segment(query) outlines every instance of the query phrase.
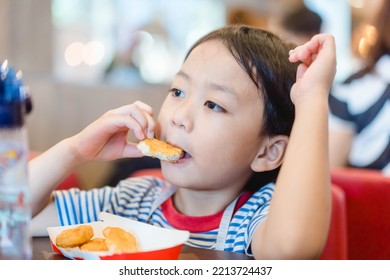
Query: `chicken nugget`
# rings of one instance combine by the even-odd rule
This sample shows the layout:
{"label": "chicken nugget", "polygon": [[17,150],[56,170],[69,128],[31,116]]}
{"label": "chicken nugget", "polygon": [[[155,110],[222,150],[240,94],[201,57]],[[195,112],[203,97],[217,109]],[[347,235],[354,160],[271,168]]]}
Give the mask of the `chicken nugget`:
{"label": "chicken nugget", "polygon": [[152,157],[158,158],[165,161],[174,162],[178,161],[183,155],[184,154],[183,150],[177,147],[171,145],[167,143],[154,138],[150,139],[146,138],[138,143],[137,147],[144,155]]}
{"label": "chicken nugget", "polygon": [[133,234],[118,227],[106,227],[103,231],[103,235],[105,236],[105,240],[107,245],[110,250],[112,246],[115,252],[134,252],[138,251],[137,240],[135,236]]}
{"label": "chicken nugget", "polygon": [[77,247],[85,243],[90,240],[93,236],[94,234],[93,229],[91,226],[87,225],[81,225],[76,227],[64,230],[59,234],[57,235],[56,240],[56,245],[59,247],[68,248]]}
{"label": "chicken nugget", "polygon": [[87,251],[108,251],[108,247],[104,238],[93,238],[80,246],[80,250]]}

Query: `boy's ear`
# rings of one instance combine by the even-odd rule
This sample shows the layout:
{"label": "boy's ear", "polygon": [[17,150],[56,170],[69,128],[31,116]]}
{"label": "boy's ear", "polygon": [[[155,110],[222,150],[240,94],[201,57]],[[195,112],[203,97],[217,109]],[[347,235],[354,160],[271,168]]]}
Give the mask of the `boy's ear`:
{"label": "boy's ear", "polygon": [[258,172],[269,171],[274,169],[278,167],[282,164],[284,156],[287,146],[289,137],[284,135],[277,135],[268,137],[267,141],[264,141],[260,147],[258,152],[256,156],[251,163],[251,167],[254,172]]}

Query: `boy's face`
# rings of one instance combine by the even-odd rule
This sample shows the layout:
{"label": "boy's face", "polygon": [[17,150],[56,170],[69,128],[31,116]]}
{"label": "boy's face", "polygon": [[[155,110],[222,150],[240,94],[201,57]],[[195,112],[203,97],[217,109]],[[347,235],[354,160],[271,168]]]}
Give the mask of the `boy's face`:
{"label": "boy's face", "polygon": [[258,152],[262,138],[259,134],[263,121],[263,103],[257,88],[253,82],[227,49],[219,41],[210,41],[202,44],[193,50],[175,77],[171,89],[162,106],[158,119],[159,137],[164,140],[181,148],[186,152],[184,157],[175,163],[161,162],[164,175],[166,179],[176,186],[200,189],[215,189],[229,186],[241,189],[251,174],[250,164]]}

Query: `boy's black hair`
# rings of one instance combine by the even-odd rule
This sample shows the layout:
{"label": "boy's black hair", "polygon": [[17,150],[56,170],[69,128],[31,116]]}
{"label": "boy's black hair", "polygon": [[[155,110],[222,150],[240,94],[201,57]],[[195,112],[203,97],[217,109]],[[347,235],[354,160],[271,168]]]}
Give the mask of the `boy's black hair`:
{"label": "boy's black hair", "polygon": [[[243,25],[231,25],[216,30],[206,35],[197,41],[188,52],[186,58],[196,47],[205,42],[215,40],[221,42],[231,53],[255,84],[262,96],[264,103],[264,113],[263,118],[264,122],[259,130],[260,134],[273,135],[290,135],[295,116],[294,106],[290,97],[290,91],[292,86],[295,82],[297,64],[290,63],[288,59],[288,52],[293,46],[285,43],[277,36],[267,31]],[[265,184],[275,180],[280,168],[271,171],[255,173],[249,181],[246,187],[247,190],[254,191]]]}

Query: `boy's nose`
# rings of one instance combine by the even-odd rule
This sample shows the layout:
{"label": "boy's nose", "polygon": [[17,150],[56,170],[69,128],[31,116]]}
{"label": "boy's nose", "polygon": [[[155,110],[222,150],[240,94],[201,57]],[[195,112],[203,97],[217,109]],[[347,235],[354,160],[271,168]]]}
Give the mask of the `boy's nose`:
{"label": "boy's nose", "polygon": [[188,132],[192,130],[193,128],[193,116],[191,103],[187,101],[183,102],[177,107],[173,113],[172,117],[171,122],[172,125],[184,130]]}

